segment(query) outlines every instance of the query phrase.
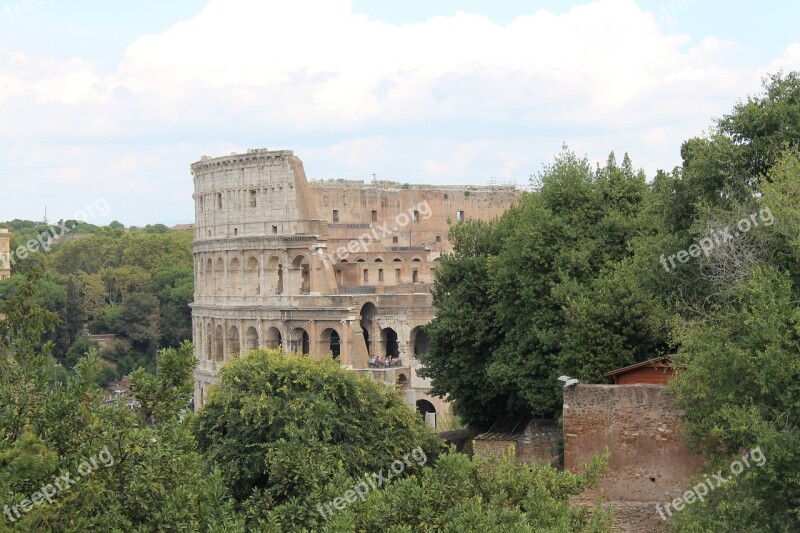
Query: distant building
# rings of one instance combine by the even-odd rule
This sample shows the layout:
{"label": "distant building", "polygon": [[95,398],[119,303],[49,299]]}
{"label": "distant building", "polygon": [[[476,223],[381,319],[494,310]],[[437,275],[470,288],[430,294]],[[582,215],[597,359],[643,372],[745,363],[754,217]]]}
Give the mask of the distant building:
{"label": "distant building", "polygon": [[8,279],[11,275],[11,262],[10,249],[11,235],[8,229],[4,229],[0,228],[0,280]]}
{"label": "distant building", "polygon": [[666,355],[609,372],[603,376],[614,379],[616,385],[649,384],[666,385],[675,374],[673,366],[673,356]]}
{"label": "distant building", "polygon": [[301,160],[290,151],[255,150],[217,158],[205,157],[191,166],[194,183],[195,216],[193,250],[195,266],[195,297],[192,305],[193,332],[199,364],[195,372],[197,405],[202,405],[222,363],[244,351],[260,347],[276,347],[317,358],[332,356],[347,368],[392,385],[398,383],[407,402],[415,405],[433,426],[438,414],[449,413],[449,404],[429,395],[430,383],[417,375],[417,356],[430,349],[424,327],[435,316],[430,289],[441,254],[451,250],[447,225],[471,218],[490,220],[504,213],[520,194],[510,186],[437,186],[341,180],[307,181]]}

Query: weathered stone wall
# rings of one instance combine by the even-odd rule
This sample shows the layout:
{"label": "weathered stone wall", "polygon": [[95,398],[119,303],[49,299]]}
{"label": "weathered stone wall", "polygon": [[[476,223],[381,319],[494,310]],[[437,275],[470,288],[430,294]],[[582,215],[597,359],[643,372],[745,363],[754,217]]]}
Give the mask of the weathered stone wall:
{"label": "weathered stone wall", "polygon": [[516,460],[522,462],[539,461],[554,465],[558,462],[557,447],[560,437],[560,430],[554,421],[546,420],[533,420],[525,428],[521,434],[493,434],[489,433],[480,435],[475,439],[473,445],[475,453],[485,455],[490,454],[499,457],[510,447],[514,448]]}
{"label": "weathered stone wall", "polygon": [[663,385],[581,385],[565,388],[563,416],[565,468],[576,471],[582,462],[589,462],[593,456],[602,454],[605,447],[610,450],[609,473],[598,486],[582,495],[580,500],[586,503],[596,502],[602,490],[604,501],[618,508],[617,524],[623,531],[655,531],[654,526],[662,524],[654,505],[659,502],[667,502],[682,494],[703,463],[702,457],[687,452],[682,440],[679,414],[674,398]]}
{"label": "weathered stone wall", "polygon": [[11,276],[11,266],[10,245],[11,235],[8,230],[9,229],[0,228],[0,280],[6,279]]}
{"label": "weathered stone wall", "polygon": [[681,438],[681,428],[673,396],[660,385],[578,385],[564,389],[563,420],[565,448],[565,468],[574,470],[608,447],[610,451],[609,474],[599,487],[609,500],[634,501],[669,501],[683,493],[682,489],[703,463],[701,458],[687,452]]}

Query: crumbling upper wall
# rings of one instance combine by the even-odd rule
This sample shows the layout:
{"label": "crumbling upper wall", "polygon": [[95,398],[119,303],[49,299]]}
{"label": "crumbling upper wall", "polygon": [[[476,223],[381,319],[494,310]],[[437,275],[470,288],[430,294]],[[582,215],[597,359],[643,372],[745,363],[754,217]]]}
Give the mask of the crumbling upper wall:
{"label": "crumbling upper wall", "polygon": [[290,150],[272,151],[264,149],[252,149],[246,153],[214,158],[205,157],[200,161],[191,165],[195,188],[195,240],[220,239],[239,237],[297,235],[318,235],[324,238],[325,232],[324,224],[319,220],[301,161]]}

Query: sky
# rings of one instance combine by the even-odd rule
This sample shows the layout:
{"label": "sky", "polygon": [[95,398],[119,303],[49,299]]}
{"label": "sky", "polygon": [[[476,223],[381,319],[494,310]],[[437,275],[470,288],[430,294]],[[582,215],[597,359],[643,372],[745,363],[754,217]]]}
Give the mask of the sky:
{"label": "sky", "polygon": [[49,221],[78,216],[98,225],[117,220],[129,225],[189,223],[194,219],[190,165],[204,155],[220,156],[253,148],[290,149],[303,160],[308,178],[386,179],[404,183],[485,184],[492,179],[514,180],[523,186],[566,147],[596,163],[605,161],[609,153],[626,154],[650,176],[678,165],[681,142],[703,134],[738,102],[758,93],[766,74],[800,70],[800,2],[696,0],[502,0],[403,0],[178,0],[174,1],[0,0],[0,220],[43,218],[46,206]]}

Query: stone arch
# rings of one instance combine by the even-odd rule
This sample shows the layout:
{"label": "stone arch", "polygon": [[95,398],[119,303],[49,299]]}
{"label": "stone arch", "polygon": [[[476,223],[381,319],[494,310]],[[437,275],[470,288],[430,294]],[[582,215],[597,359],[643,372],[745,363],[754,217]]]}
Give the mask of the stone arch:
{"label": "stone arch", "polygon": [[424,416],[429,413],[436,414],[436,409],[430,401],[422,399],[417,401],[416,404],[417,411]]}
{"label": "stone arch", "polygon": [[217,324],[215,334],[215,361],[220,362],[224,361],[224,333],[222,325]]}
{"label": "stone arch", "polygon": [[245,338],[245,346],[247,351],[249,351],[257,349],[259,345],[259,339],[258,332],[255,327],[250,326],[246,331]]}
{"label": "stone arch", "polygon": [[323,330],[320,336],[319,347],[319,353],[324,354],[331,353],[334,359],[338,359],[341,354],[341,338],[339,332],[334,328],[328,328]]}
{"label": "stone arch", "polygon": [[381,342],[384,348],[384,353],[379,355],[394,359],[399,357],[399,349],[398,336],[395,330],[391,328],[385,328],[381,330]]}
{"label": "stone arch", "polygon": [[239,329],[235,326],[231,326],[229,331],[228,342],[228,356],[237,355],[241,353],[240,342]]}
{"label": "stone arch", "polygon": [[420,258],[416,257],[415,256],[412,260],[412,262],[418,262],[416,263],[423,261]]}
{"label": "stone arch", "polygon": [[282,336],[279,329],[274,327],[270,327],[266,333],[264,346],[271,349],[282,348]]}
{"label": "stone arch", "polygon": [[260,268],[259,261],[255,256],[250,256],[247,260],[245,274],[245,290],[248,295],[256,295],[260,294]]}
{"label": "stone arch", "polygon": [[266,279],[267,287],[266,292],[269,294],[283,294],[283,268],[280,262],[280,258],[276,256],[271,256],[267,263],[266,270]]}
{"label": "stone arch", "polygon": [[373,329],[374,320],[378,312],[376,307],[372,302],[367,302],[362,307],[360,311],[361,318],[360,321],[360,325],[363,331],[365,341],[368,354],[372,356],[371,341],[371,333]]}
{"label": "stone arch", "polygon": [[412,345],[412,352],[415,357],[421,354],[427,354],[430,350],[430,343],[427,335],[422,326],[419,326],[411,330],[410,341]]}
{"label": "stone arch", "polygon": [[310,338],[307,332],[304,328],[299,327],[294,329],[290,342],[290,351],[297,354],[308,355],[310,352]]}
{"label": "stone arch", "polygon": [[292,265],[293,273],[292,277],[296,288],[296,293],[301,294],[308,294],[310,291],[310,267],[308,259],[304,254],[298,254],[292,261]]}
{"label": "stone arch", "polygon": [[378,263],[382,263],[383,261],[383,259],[379,257],[377,258],[375,258],[374,262]]}
{"label": "stone arch", "polygon": [[401,387],[409,385],[408,384],[408,377],[403,373],[399,373],[396,380],[397,384],[401,386]]}
{"label": "stone arch", "polygon": [[233,257],[230,261],[229,265],[228,276],[231,291],[230,294],[236,296],[241,295],[241,263],[237,257]]}
{"label": "stone arch", "polygon": [[393,260],[394,263],[398,263],[402,262],[402,259],[398,257],[395,257]]}

